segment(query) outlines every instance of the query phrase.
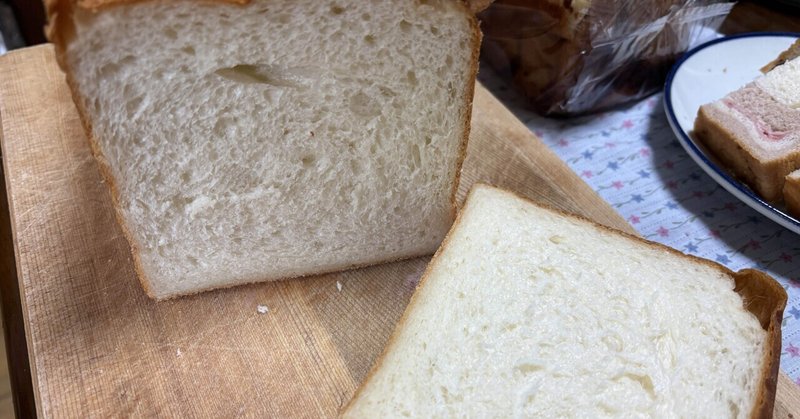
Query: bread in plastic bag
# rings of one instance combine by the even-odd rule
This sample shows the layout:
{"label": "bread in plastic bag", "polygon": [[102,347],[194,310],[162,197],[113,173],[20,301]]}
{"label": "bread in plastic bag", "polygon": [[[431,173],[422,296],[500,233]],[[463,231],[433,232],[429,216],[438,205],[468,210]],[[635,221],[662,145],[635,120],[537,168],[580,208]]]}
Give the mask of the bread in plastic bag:
{"label": "bread in plastic bag", "polygon": [[642,98],[660,89],[671,64],[686,50],[710,38],[733,6],[734,2],[715,0],[663,0],[645,1],[623,0],[498,0],[480,14],[484,35],[482,59],[505,77],[513,79],[513,84],[527,97],[532,108],[541,113],[552,115],[570,115],[594,112]]}

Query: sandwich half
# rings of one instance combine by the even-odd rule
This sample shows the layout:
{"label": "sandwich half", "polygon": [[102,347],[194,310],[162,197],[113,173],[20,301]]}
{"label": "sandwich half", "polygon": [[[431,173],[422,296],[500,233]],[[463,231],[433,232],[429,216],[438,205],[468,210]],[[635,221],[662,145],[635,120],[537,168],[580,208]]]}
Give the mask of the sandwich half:
{"label": "sandwich half", "polygon": [[793,47],[767,68],[768,72],[761,77],[715,102],[704,105],[700,108],[694,127],[695,136],[733,175],[740,179],[765,199],[772,202],[781,202],[784,178],[790,173],[800,167],[800,58],[792,58],[797,47]]}
{"label": "sandwich half", "polygon": [[772,417],[780,348],[780,323],[787,296],[782,287],[770,277],[753,269],[734,273],[725,267],[543,207],[504,191],[479,184],[473,188],[455,224],[429,266],[386,349],[341,415],[346,418],[435,417],[698,417],[731,418]]}
{"label": "sandwich half", "polygon": [[130,243],[137,272],[149,296],[160,299],[244,283],[317,274],[434,253],[455,217],[455,191],[468,135],[480,37],[477,21],[467,3],[456,0],[397,1],[311,0],[191,1],[48,0],[49,32],[101,170],[112,191],[118,219]]}

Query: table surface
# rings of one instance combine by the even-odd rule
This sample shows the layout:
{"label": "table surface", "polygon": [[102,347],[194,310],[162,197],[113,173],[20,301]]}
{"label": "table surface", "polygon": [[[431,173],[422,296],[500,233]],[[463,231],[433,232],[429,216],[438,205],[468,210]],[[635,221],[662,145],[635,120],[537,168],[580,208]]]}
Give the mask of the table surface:
{"label": "table surface", "polygon": [[[703,185],[710,186],[711,179],[703,179],[703,173],[694,173],[688,163],[688,158],[680,156],[680,150],[675,149],[667,137],[654,135],[652,142],[638,143],[634,141],[644,141],[643,134],[658,131],[661,117],[658,98],[653,98],[620,113],[612,113],[605,115],[603,120],[595,118],[594,122],[603,121],[605,129],[598,130],[600,137],[608,130],[606,137],[615,138],[610,141],[601,140],[601,146],[596,137],[579,131],[580,127],[571,130],[563,126],[563,122],[554,122],[537,118],[515,107],[514,97],[506,94],[498,80],[493,80],[487,72],[482,76],[494,92],[499,94],[532,129],[538,130],[547,145],[568,163],[570,167],[604,197],[644,235],[658,241],[664,242],[685,251],[706,256],[713,251],[714,238],[729,244],[740,239],[730,231],[743,231],[748,225],[731,227],[724,223],[715,227],[705,222],[706,230],[697,230],[698,224],[684,223],[685,229],[674,225],[662,225],[654,221],[671,209],[668,202],[678,205],[679,210],[697,214],[702,212],[698,206],[692,206],[692,200],[669,199],[676,196],[670,188],[656,188],[650,195],[643,186],[648,179],[660,180],[666,184],[676,179],[678,186],[689,185],[679,192],[706,192],[716,200],[728,204],[723,191],[703,189]],[[462,197],[466,186],[477,180],[490,181],[522,192],[528,195],[572,211],[578,211],[595,218],[600,214],[605,223],[623,228],[630,228],[617,216],[584,185],[576,181],[576,177],[559,162],[537,156],[548,154],[533,137],[520,132],[521,125],[516,125],[501,108],[484,117],[484,126],[478,128],[477,132],[482,132],[483,140],[473,143],[487,148],[478,154],[489,154],[496,167],[487,167],[484,160],[475,158],[476,154],[471,154],[465,167],[465,186],[460,189]],[[12,240],[13,233],[20,234],[18,223],[16,231],[12,233],[7,196],[0,197],[0,255],[0,295],[2,299],[3,318],[10,360],[17,412],[27,414],[38,411],[42,413],[42,405],[34,402],[42,396],[38,378],[32,381],[31,376],[36,376],[36,371],[31,371],[28,359],[28,349],[25,344],[26,327],[31,324],[24,321],[23,306],[27,306],[27,302],[20,298],[20,283],[17,279],[17,267],[14,257],[14,246],[20,246]],[[345,363],[334,368],[351,372],[350,378],[333,385],[344,392],[338,396],[344,398],[365,371],[391,329],[392,319],[398,316],[409,294],[405,293],[400,299],[396,296],[391,297],[394,303],[382,312],[377,326],[369,331],[377,336],[361,348],[352,347],[353,342],[333,342],[333,344],[345,344],[349,348],[337,348],[355,351],[355,359],[338,360]],[[723,28],[726,32],[740,32],[746,30],[796,30],[798,26],[796,19],[773,13],[750,3],[743,3],[735,9]],[[320,290],[335,287],[336,277],[328,276],[302,283],[296,281],[286,284],[269,284],[252,287],[248,292],[266,296],[274,291],[289,300],[312,289],[318,304],[320,298],[327,301],[326,297],[320,297]],[[343,278],[348,279],[352,287],[346,287],[345,299],[350,302],[346,306],[361,308],[356,301],[372,288],[368,278],[376,276],[375,272],[383,272],[384,267],[346,274]],[[51,343],[58,344],[58,339],[69,336],[70,331],[62,328],[78,320],[68,316],[81,314],[73,309],[56,306],[40,306],[40,313],[63,318],[60,324],[61,330],[46,330],[42,333],[48,335]],[[766,256],[756,256],[753,260],[764,259],[775,253],[774,249],[781,249],[787,241],[792,241],[793,237],[776,233],[777,238],[767,238],[758,242],[758,246],[767,247]],[[750,266],[740,258],[751,257],[755,253],[733,243],[733,253],[720,254],[729,258],[729,265],[735,267]],[[418,260],[399,267],[385,268],[407,278],[425,264],[425,260]],[[786,345],[786,335],[784,335],[785,350],[782,361],[784,368],[794,365],[792,361],[800,352],[794,353],[798,344]],[[728,210],[736,217],[749,217],[744,208],[738,208],[734,202],[730,211],[724,204],[715,214],[716,220],[722,219]],[[102,392],[102,388],[77,385],[78,389],[85,401]],[[164,354],[157,354],[160,363],[168,353],[172,357],[181,356],[180,348],[170,347],[163,348]],[[792,261],[778,254],[778,258],[768,268],[778,269],[778,278],[783,271],[779,269],[782,263],[791,265]],[[476,102],[493,108],[493,98],[480,90]],[[59,197],[51,197],[42,201],[41,191],[34,191],[31,203],[49,202]],[[695,236],[691,239],[680,240],[690,231],[706,231],[709,238]],[[99,193],[101,188],[82,192],[73,190],[85,200],[92,200],[92,194]],[[93,172],[82,167],[84,163],[69,168],[82,177]],[[50,390],[57,400],[65,401],[64,397],[59,398],[58,391],[71,392],[69,387],[56,387]],[[779,404],[776,415],[783,418],[789,413],[788,406]],[[656,162],[664,162],[663,156],[675,156],[670,168]],[[88,214],[75,213],[71,214],[79,219],[97,217],[98,213]],[[169,309],[173,314],[187,308],[179,303]],[[113,224],[113,220],[100,214],[103,224],[108,227]],[[68,345],[61,345],[57,348],[69,356],[72,352]],[[687,178],[669,178],[669,170],[682,174]],[[395,282],[389,286],[407,290],[407,284]],[[791,404],[800,406],[796,393],[791,393]],[[86,156],[72,156],[72,163],[84,161]],[[134,394],[123,391],[115,393],[121,398],[129,397]],[[81,405],[68,405],[72,412],[81,412]],[[93,229],[94,239],[117,240],[103,237]],[[499,161],[507,161],[509,169],[495,165]],[[766,231],[766,222],[758,224],[758,232]],[[71,266],[75,269],[95,269],[96,266]],[[86,289],[73,288],[73,292],[99,292]],[[536,183],[549,185],[543,190],[536,190]],[[74,118],[74,115],[64,115],[60,107],[60,118]],[[305,335],[305,345],[316,337]],[[792,315],[791,308],[798,308],[791,305],[787,310],[787,319]],[[64,148],[57,148],[49,151],[60,152],[69,150]],[[240,291],[232,290],[218,293],[235,294]],[[203,361],[195,353],[193,360],[197,362]],[[792,253],[791,258],[797,263],[800,259]],[[124,243],[115,243],[118,252]],[[783,283],[787,285],[793,283],[788,277]],[[93,362],[97,360],[90,357],[82,361]],[[96,316],[96,312],[89,310],[88,316]],[[779,387],[788,385],[782,378]],[[60,99],[63,103],[65,92],[61,91]],[[110,292],[119,292],[113,289],[105,289],[106,294]],[[580,124],[590,124],[593,122],[581,120]],[[137,303],[147,304],[146,300],[136,300]],[[91,335],[83,335],[83,339],[96,337]],[[789,285],[790,296],[796,295]],[[177,383],[176,388],[180,389],[185,384]],[[382,288],[387,293],[398,291]],[[341,331],[339,333],[333,337],[343,338]],[[58,134],[72,136],[75,132]],[[59,279],[71,278],[69,273]],[[207,301],[210,310],[215,305]],[[499,168],[508,172],[491,171]],[[6,171],[7,185],[11,182]],[[621,153],[622,149],[628,149],[628,153]],[[42,304],[49,300],[45,299],[37,303]],[[640,173],[650,173],[650,178]],[[585,125],[600,128],[601,125]],[[330,405],[336,401],[325,401]],[[31,119],[36,119],[36,115],[31,115]],[[524,173],[520,168],[528,169]],[[633,196],[638,194],[641,199]],[[613,168],[615,161],[617,168]]]}

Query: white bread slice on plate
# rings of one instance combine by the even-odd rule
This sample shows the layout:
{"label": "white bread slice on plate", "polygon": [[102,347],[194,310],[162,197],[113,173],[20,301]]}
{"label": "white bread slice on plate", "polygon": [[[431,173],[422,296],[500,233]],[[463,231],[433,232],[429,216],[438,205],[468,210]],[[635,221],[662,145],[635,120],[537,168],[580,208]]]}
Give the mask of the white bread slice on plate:
{"label": "white bread slice on plate", "polygon": [[457,0],[401,1],[327,0],[253,0],[240,5],[217,1],[90,1],[52,0],[47,3],[50,20],[49,33],[103,173],[112,190],[119,221],[129,241],[141,281],[149,296],[159,299],[245,283],[323,273],[434,253],[454,220],[456,185],[467,142],[480,37],[477,21],[466,3]]}
{"label": "white bread slice on plate", "polygon": [[704,417],[725,418],[772,417],[780,350],[780,324],[787,294],[777,282],[759,271],[747,270],[736,273],[716,264],[557,211],[546,209],[506,191],[478,184],[473,188],[457,220],[428,267],[385,351],[341,415],[346,418],[399,417]]}

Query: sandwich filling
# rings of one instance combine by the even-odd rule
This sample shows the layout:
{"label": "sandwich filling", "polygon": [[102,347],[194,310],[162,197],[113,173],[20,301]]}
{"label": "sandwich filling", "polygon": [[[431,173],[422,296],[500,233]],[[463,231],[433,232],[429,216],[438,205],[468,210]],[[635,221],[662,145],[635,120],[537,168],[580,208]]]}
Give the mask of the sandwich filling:
{"label": "sandwich filling", "polygon": [[752,125],[756,130],[759,138],[769,141],[797,141],[800,136],[800,109],[795,109],[779,102],[755,82],[747,85],[743,88],[730,94],[720,101],[723,105],[738,115],[737,119],[741,122]]}

